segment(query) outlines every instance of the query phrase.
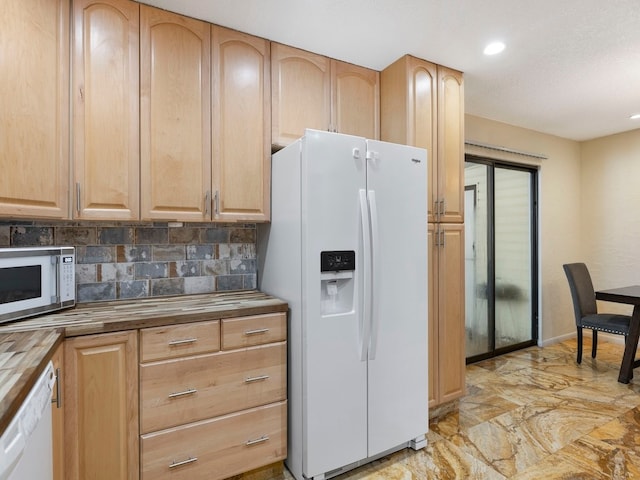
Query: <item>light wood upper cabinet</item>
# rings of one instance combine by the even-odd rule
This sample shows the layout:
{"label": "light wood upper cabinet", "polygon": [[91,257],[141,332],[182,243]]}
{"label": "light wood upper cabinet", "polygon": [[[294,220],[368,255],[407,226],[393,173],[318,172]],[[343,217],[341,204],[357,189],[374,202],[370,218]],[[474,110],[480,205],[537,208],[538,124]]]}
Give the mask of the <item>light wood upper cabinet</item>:
{"label": "light wood upper cabinet", "polygon": [[210,24],[141,4],[140,17],[141,146],[141,219],[158,219],[192,221],[211,220],[211,130],[210,51],[211,41]]}
{"label": "light wood upper cabinet", "polygon": [[380,111],[379,72],[363,67],[332,59],[331,64],[332,124],[334,130],[341,133],[361,136],[372,139],[380,139],[380,129],[379,125]]}
{"label": "light wood upper cabinet", "polygon": [[65,341],[65,438],[65,460],[66,478],[70,480],[135,480],[139,478],[138,429],[138,364],[137,331],[121,332],[70,338]]}
{"label": "light wood upper cabinet", "polygon": [[428,155],[428,181],[429,189],[428,222],[462,223],[463,219],[464,174],[463,167],[464,152],[463,78],[461,73],[411,56],[405,55],[381,72],[381,140],[412,145],[427,149]]}
{"label": "light wood upper cabinet", "polygon": [[68,126],[69,98],[69,0],[1,0],[0,5],[0,57],[2,64],[0,71],[0,149],[3,169],[0,178],[0,215],[10,217],[68,218],[69,212],[69,130]]}
{"label": "light wood upper cabinet", "polygon": [[306,128],[332,131],[378,139],[379,135],[379,72],[277,43],[272,43],[272,143],[281,146],[288,145],[302,136]]}
{"label": "light wood upper cabinet", "polygon": [[214,220],[229,221],[269,221],[270,195],[270,138],[271,132],[270,43],[264,39],[213,25],[212,30],[212,120],[213,173],[214,205]]}
{"label": "light wood upper cabinet", "polygon": [[429,403],[431,407],[459,398],[465,394],[465,353],[464,292],[464,226],[460,224],[441,224],[429,224],[428,232],[429,276],[429,329]]}
{"label": "light wood upper cabinet", "polygon": [[133,220],[139,217],[139,4],[128,0],[75,0],[73,8],[74,29],[73,54],[73,97],[75,202],[72,209],[75,218],[90,219]]}
{"label": "light wood upper cabinet", "polygon": [[326,57],[284,45],[272,42],[271,46],[272,82],[272,143],[283,146],[293,142],[303,135],[306,128],[322,130],[328,130],[331,122],[331,99],[330,92],[331,84],[330,59]]}
{"label": "light wood upper cabinet", "polygon": [[438,66],[438,186],[439,195],[441,203],[437,221],[444,222],[463,222],[464,206],[464,104],[463,81],[462,73],[442,66]]}
{"label": "light wood upper cabinet", "polygon": [[427,150],[428,167],[427,171],[428,193],[428,222],[434,222],[433,210],[438,198],[437,149],[437,65],[406,55],[382,71],[381,76],[381,140],[420,147]]}

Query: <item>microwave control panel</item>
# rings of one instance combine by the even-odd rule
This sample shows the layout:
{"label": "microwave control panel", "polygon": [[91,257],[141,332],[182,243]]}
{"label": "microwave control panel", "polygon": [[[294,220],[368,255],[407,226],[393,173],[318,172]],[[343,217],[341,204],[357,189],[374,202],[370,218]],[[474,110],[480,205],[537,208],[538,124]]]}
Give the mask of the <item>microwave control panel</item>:
{"label": "microwave control panel", "polygon": [[72,254],[62,254],[60,257],[60,302],[74,301],[75,297],[74,291],[75,287],[75,256]]}

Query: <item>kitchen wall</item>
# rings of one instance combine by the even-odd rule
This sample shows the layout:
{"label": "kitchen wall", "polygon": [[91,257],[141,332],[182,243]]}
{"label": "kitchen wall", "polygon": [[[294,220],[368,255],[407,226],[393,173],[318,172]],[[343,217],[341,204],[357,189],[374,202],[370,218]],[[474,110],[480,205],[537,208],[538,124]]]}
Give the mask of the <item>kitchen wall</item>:
{"label": "kitchen wall", "polygon": [[568,285],[561,264],[582,259],[583,230],[580,213],[584,208],[582,204],[584,199],[581,172],[581,143],[470,115],[465,115],[465,140],[499,146],[521,151],[542,154],[548,157],[544,160],[467,146],[466,152],[482,156],[535,166],[539,168],[539,245],[540,261],[539,284],[540,297],[539,344],[544,345],[575,334],[575,323]]}
{"label": "kitchen wall", "polygon": [[77,302],[124,299],[170,295],[207,293],[217,291],[251,289],[256,288],[256,224],[185,224],[181,227],[169,227],[167,223],[129,223],[121,222],[99,223],[92,222],[22,221],[0,220],[0,247],[42,246],[51,245],[72,245],[76,247],[76,268]]}
{"label": "kitchen wall", "polygon": [[[595,288],[613,288],[627,285],[640,284],[640,129],[609,136],[581,143],[582,168],[581,173],[581,253],[590,270]],[[631,306],[603,302],[600,306],[608,311],[631,314]]]}

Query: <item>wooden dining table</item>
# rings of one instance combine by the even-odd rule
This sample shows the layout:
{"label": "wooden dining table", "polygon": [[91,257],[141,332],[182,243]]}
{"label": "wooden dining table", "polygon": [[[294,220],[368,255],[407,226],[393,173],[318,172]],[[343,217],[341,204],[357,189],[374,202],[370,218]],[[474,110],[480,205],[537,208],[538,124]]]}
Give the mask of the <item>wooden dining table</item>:
{"label": "wooden dining table", "polygon": [[627,384],[633,377],[633,369],[640,366],[640,360],[635,358],[637,348],[640,334],[640,285],[635,285],[613,289],[596,291],[595,294],[597,300],[633,305],[633,311],[628,335],[626,337],[624,354],[619,374],[618,381]]}

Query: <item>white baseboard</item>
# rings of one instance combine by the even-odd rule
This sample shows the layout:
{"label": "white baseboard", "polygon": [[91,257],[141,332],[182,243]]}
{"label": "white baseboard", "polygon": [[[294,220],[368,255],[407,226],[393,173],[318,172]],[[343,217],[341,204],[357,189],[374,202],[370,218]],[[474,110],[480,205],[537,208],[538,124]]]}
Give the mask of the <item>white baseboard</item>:
{"label": "white baseboard", "polygon": [[[538,346],[543,347],[549,346],[558,343],[577,337],[575,331],[572,333],[563,335],[544,340],[538,342]],[[620,335],[610,334],[599,331],[598,340],[599,341],[624,345],[624,336]],[[584,329],[583,337],[589,337],[591,334],[589,329]]]}
{"label": "white baseboard", "polygon": [[543,347],[549,346],[558,343],[571,339],[576,337],[576,333],[575,331],[572,333],[563,335],[555,337],[549,339],[541,340],[538,341],[538,346]]}

